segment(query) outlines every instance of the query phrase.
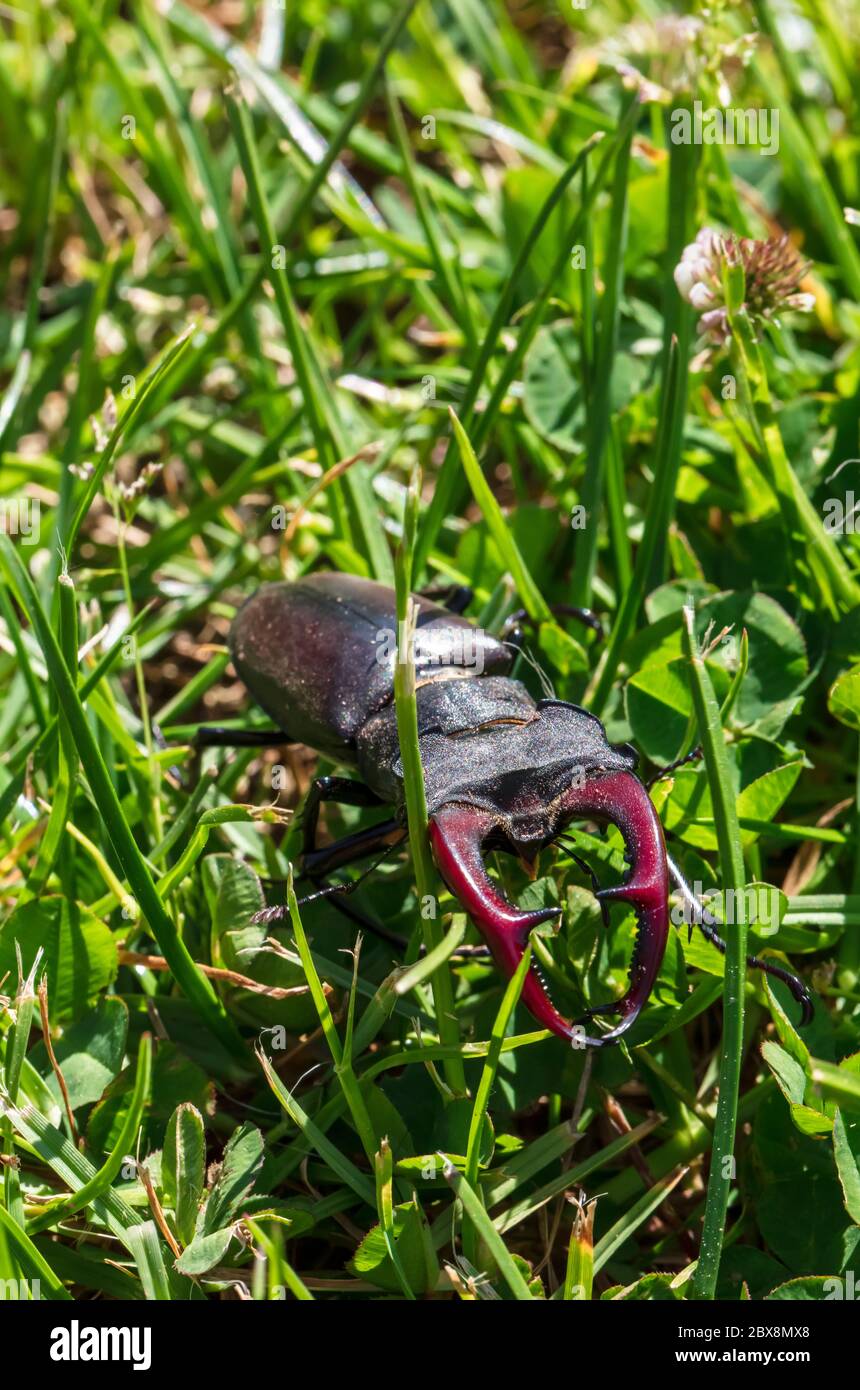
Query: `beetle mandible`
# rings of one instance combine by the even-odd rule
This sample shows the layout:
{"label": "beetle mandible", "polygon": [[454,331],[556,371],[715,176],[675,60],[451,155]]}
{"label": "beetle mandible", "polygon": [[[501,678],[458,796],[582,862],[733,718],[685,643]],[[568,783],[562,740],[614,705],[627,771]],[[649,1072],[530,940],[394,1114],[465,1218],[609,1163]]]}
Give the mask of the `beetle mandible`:
{"label": "beetle mandible", "polygon": [[[598,1047],[617,1042],[635,1022],[657,979],[669,932],[669,871],[690,895],[666,851],[662,827],[646,787],[636,775],[637,755],[629,745],[611,745],[598,718],[575,705],[554,699],[534,700],[520,681],[510,676],[519,644],[485,634],[453,608],[466,606],[469,590],[457,590],[446,609],[427,596],[417,595],[416,699],[432,851],[442,878],[480,932],[504,977],[513,976],[533,927],[560,915],[558,907],[526,912],[512,905],[490,878],[482,856],[491,849],[510,852],[532,869],[541,849],[552,844],[573,819],[616,824],[622,835],[630,870],[623,883],[598,890],[601,905],[619,899],[632,905],[639,922],[627,990],[619,1000],[592,1007],[581,1022],[571,1023],[557,1011],[534,964],[528,968],[521,1000],[541,1025],[578,1046]],[[310,791],[304,814],[303,870],[318,879],[347,864],[400,843],[406,834],[403,783],[394,699],[395,643],[381,643],[396,627],[395,592],[381,584],[354,576],[318,572],[294,582],[263,584],[238,611],[228,639],[235,668],[252,695],[278,727],[268,733],[209,730],[205,742],[249,746],[298,742],[359,773],[361,781],[340,777],[319,778]],[[393,816],[324,848],[315,846],[321,802],[393,807]],[[779,967],[748,956],[748,963],[783,978],[809,1018],[810,998],[802,982]],[[619,1021],[608,1031],[587,1037],[584,1025],[595,1014],[617,1014]],[[702,911],[697,924],[722,949],[711,919]],[[587,610],[562,609],[594,626],[600,626]],[[259,916],[275,921],[286,909],[273,907]],[[344,891],[340,884],[321,893]]]}

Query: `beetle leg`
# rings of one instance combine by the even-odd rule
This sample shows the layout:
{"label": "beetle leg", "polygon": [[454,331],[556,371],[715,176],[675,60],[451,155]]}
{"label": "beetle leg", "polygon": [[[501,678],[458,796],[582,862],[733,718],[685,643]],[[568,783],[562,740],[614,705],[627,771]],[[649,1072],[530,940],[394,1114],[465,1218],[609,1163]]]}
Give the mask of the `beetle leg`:
{"label": "beetle leg", "polygon": [[[407,946],[403,939],[366,915],[345,899],[405,837],[406,831],[392,818],[353,833],[323,847],[316,847],[316,832],[320,807],[325,800],[337,800],[346,804],[369,805],[384,804],[363,784],[346,778],[324,777],[314,782],[306,799],[303,830],[302,874],[314,885],[314,892],[298,900],[299,906],[326,897],[337,910],[361,927],[402,950]],[[328,885],[323,882],[329,873],[380,851],[376,861],[353,882]],[[290,915],[285,904],[264,910],[268,915],[266,921],[282,920]]]}
{"label": "beetle leg", "polygon": [[[747,955],[745,959],[749,968],[756,969],[781,980],[789,989],[793,997],[801,1006],[801,1025],[805,1026],[812,1022],[814,1011],[812,996],[804,983],[800,978],[784,968],[754,955]],[[726,951],[726,943],[713,927],[703,919],[698,925],[702,933],[723,955]]]}
{"label": "beetle leg", "polygon": [[451,581],[447,583],[441,582],[432,584],[418,591],[418,597],[436,603],[454,615],[462,615],[474,598],[474,592],[471,587]]}
{"label": "beetle leg", "polygon": [[[324,776],[314,781],[307,795],[303,812],[303,839],[302,850],[305,861],[317,851],[316,836],[321,806],[325,801],[358,807],[377,806],[385,804],[379,796],[363,783],[342,776]],[[386,822],[385,829],[390,823]]]}
{"label": "beetle leg", "polygon": [[[396,819],[391,818],[344,837],[330,845],[311,849],[302,855],[302,876],[308,878],[314,887],[314,892],[298,899],[298,906],[323,898],[329,900],[333,907],[360,927],[405,952],[408,944],[405,939],[373,920],[349,901],[349,896],[391,851],[404,842],[407,833]],[[381,849],[375,861],[360,877],[350,883],[326,884],[324,879],[336,869],[343,868]],[[364,785],[351,780],[331,777],[318,780],[326,786],[321,787],[317,799],[318,803],[326,799],[324,792],[333,792],[333,783],[342,782],[350,789],[373,796]],[[281,904],[263,910],[254,920],[272,922],[289,918],[288,906]],[[452,960],[487,957],[489,951],[483,946],[461,946],[452,956]],[[272,884],[283,884],[289,880],[268,878],[262,881]],[[423,943],[419,948],[419,956],[427,953]]]}
{"label": "beetle leg", "polygon": [[[406,949],[408,944],[406,940],[395,932],[389,930],[369,916],[364,910],[357,907],[344,895],[332,895],[329,899],[331,905],[343,916],[363,930],[379,938],[403,953]],[[322,881],[311,877],[310,881],[316,886],[320,886]],[[285,883],[287,879],[267,880],[271,883]],[[299,898],[299,906],[306,900]]]}
{"label": "beetle leg", "polygon": [[259,748],[279,747],[296,742],[285,731],[274,729],[238,729],[221,726],[200,726],[191,743],[195,749],[210,747]]}
{"label": "beetle leg", "polygon": [[[696,896],[671,858],[667,856],[667,862],[670,873],[691,911],[690,934],[695,923],[707,940],[711,941],[723,955],[726,950],[726,943],[716,930],[716,920],[704,904]],[[758,969],[784,982],[802,1009],[801,1025],[807,1025],[813,1020],[814,1010],[812,996],[804,982],[795,974],[776,964],[753,955],[746,955],[746,963],[749,968]]]}
{"label": "beetle leg", "polygon": [[[601,639],[605,635],[601,619],[590,609],[563,604],[550,605],[550,611],[553,616],[562,616],[575,618],[596,633]],[[511,613],[504,622],[500,634],[500,639],[518,647],[522,644],[524,637],[522,629],[524,624],[534,625],[534,621],[525,609],[518,609]]]}
{"label": "beetle leg", "polygon": [[396,819],[391,818],[352,833],[330,844],[311,850],[304,851],[301,860],[302,870],[309,877],[314,879],[327,877],[334,871],[377,853],[388,843],[395,841],[399,843],[404,840],[406,832]]}
{"label": "beetle leg", "polygon": [[[368,868],[356,878],[348,881],[316,887],[314,892],[297,899],[297,906],[303,906],[322,899],[353,893],[360,885],[387,857],[400,843],[401,843],[402,837],[391,842]],[[279,904],[259,911],[252,916],[251,922],[255,924],[260,923],[267,924],[289,918],[289,905]],[[400,938],[394,938],[396,944],[401,944]]]}
{"label": "beetle leg", "polygon": [[[281,747],[297,742],[283,730],[271,729],[243,729],[217,725],[199,726],[190,742],[196,762],[202,749],[213,747],[240,748],[258,748]],[[160,749],[165,750],[170,746],[158,725],[153,722],[152,729],[156,744]],[[178,767],[172,766],[169,771],[181,788],[187,786]]]}

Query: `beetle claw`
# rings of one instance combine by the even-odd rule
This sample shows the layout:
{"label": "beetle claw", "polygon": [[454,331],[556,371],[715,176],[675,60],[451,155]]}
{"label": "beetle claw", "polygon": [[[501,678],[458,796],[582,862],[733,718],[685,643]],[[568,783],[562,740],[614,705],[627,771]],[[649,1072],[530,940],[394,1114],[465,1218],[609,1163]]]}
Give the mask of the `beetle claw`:
{"label": "beetle claw", "polygon": [[616,901],[614,900],[625,901],[635,905],[639,902],[642,895],[648,892],[648,884],[637,884],[631,881],[627,881],[621,884],[608,886],[599,890],[595,896],[601,901],[605,900]]}
{"label": "beetle claw", "polygon": [[638,928],[631,966],[629,988],[620,999],[591,1007],[588,1015],[613,1014],[620,1016],[619,1023],[601,1038],[601,1044],[614,1043],[633,1026],[649,997],[662,961],[668,934],[668,869],[661,825],[646,790],[632,772],[620,772],[593,779],[583,788],[571,788],[563,801],[566,816],[586,816],[617,824],[625,841],[625,857],[632,867],[625,882],[600,889],[596,895],[602,909],[616,900],[631,904],[636,912]]}
{"label": "beetle claw", "polygon": [[[449,803],[433,814],[430,821],[431,845],[442,876],[481,932],[502,974],[511,979],[519,964],[533,927],[560,916],[560,908],[550,908],[527,912],[514,907],[498,890],[489,877],[482,856],[482,846],[491,833],[498,830],[499,818],[491,812],[468,805]],[[554,1007],[535,967],[530,965],[520,999],[540,1024],[562,1037],[574,1038],[573,1027]]]}
{"label": "beetle claw", "polygon": [[[602,1046],[615,1042],[632,1026],[648,998],[662,960],[668,933],[668,874],[661,825],[646,790],[632,772],[614,772],[592,778],[585,787],[573,786],[561,799],[558,809],[559,821],[590,817],[618,824],[634,864],[628,882],[598,891],[598,901],[623,900],[634,904],[640,924],[630,974],[630,986],[622,999],[594,1008],[588,1015],[611,1012],[621,1016],[618,1025],[598,1038],[583,1037],[583,1024],[569,1022],[556,1010],[534,965],[529,968],[522,990],[521,1001],[542,1025],[578,1046]],[[510,979],[519,963],[532,928],[559,915],[556,907],[525,913],[508,902],[489,878],[482,856],[483,845],[504,824],[501,815],[466,803],[448,803],[432,814],[430,822],[431,845],[442,876],[483,935],[502,973]]]}
{"label": "beetle claw", "polygon": [[617,1001],[610,1001],[606,1003],[590,1006],[586,1013],[586,1018],[590,1018],[594,1016],[610,1014],[617,1014],[619,1011],[619,1006]]}

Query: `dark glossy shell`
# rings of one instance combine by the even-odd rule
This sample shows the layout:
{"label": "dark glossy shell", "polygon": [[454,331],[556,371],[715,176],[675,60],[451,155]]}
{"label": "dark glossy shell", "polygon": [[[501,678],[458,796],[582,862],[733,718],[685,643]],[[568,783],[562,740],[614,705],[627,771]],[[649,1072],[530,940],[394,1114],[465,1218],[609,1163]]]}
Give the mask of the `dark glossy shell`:
{"label": "dark glossy shell", "polygon": [[[321,573],[290,583],[265,584],[240,608],[230,632],[230,649],[238,674],[265,712],[293,739],[341,761],[354,762],[357,735],[370,718],[392,702],[396,649],[396,616],[392,589],[355,576]],[[510,670],[514,654],[495,638],[479,631],[472,623],[425,599],[418,598],[418,636],[416,644],[416,673],[418,681],[458,676],[468,672],[504,675]]]}

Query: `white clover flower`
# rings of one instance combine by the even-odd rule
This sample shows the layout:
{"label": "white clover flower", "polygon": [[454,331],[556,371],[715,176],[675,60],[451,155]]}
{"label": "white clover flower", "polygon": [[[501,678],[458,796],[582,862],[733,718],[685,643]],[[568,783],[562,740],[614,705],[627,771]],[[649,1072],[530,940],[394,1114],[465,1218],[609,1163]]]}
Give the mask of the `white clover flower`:
{"label": "white clover flower", "polygon": [[700,281],[693,284],[691,288],[688,296],[690,304],[696,309],[702,311],[706,310],[713,304],[715,296],[714,291],[705,283]]}
{"label": "white clover flower", "polygon": [[785,308],[808,312],[814,307],[814,295],[798,291],[798,286],[809,270],[809,263],[800,258],[787,237],[762,240],[724,236],[710,228],[703,228],[692,243],[686,247],[674,272],[675,283],[682,298],[701,314],[698,325],[699,331],[714,345],[724,345],[730,334],[723,287],[723,268],[728,265],[743,265],[745,277],[745,307],[753,320],[773,319]]}

